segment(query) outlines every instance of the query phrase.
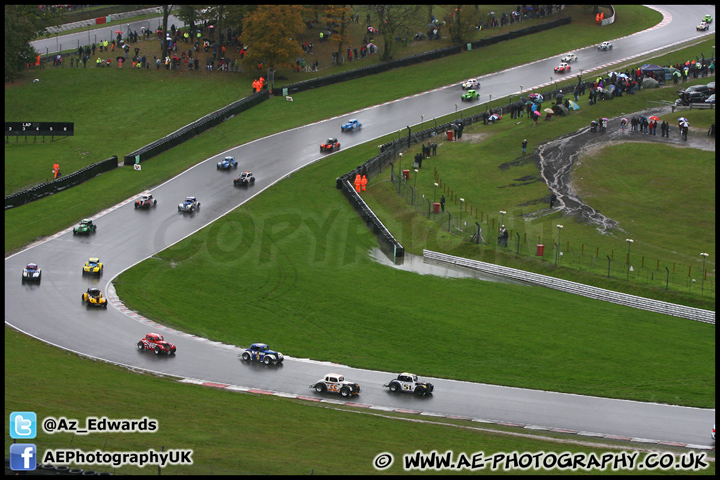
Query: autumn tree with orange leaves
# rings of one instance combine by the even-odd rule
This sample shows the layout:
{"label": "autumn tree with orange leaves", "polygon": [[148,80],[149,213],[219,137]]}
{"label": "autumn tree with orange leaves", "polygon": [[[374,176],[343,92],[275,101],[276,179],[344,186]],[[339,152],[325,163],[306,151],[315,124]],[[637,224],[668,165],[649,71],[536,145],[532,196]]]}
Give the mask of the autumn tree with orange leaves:
{"label": "autumn tree with orange leaves", "polygon": [[303,7],[296,5],[260,5],[244,18],[241,41],[249,47],[243,61],[244,68],[249,71],[256,68],[258,64],[263,63],[264,69],[293,68],[296,58],[301,57],[303,52],[297,37],[306,29],[302,17]]}

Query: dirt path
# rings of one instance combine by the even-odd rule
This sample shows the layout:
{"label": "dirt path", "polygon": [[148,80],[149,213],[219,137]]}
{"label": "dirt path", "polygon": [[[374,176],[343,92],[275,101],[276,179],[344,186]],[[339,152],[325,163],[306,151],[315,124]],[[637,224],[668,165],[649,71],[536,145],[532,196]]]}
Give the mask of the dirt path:
{"label": "dirt path", "polygon": [[715,138],[706,136],[707,130],[691,126],[687,142],[681,139],[677,126],[671,124],[670,137],[666,138],[657,135],[653,136],[630,131],[630,124],[623,133],[620,124],[620,118],[642,115],[648,117],[652,115],[663,115],[671,112],[671,106],[640,111],[609,119],[606,133],[592,133],[589,126],[541,145],[536,152],[541,174],[550,189],[557,197],[556,207],[538,211],[525,217],[530,219],[537,218],[561,211],[566,215],[576,216],[578,220],[596,225],[598,230],[604,234],[613,229],[623,230],[618,225],[617,221],[607,218],[582,201],[572,187],[571,176],[573,164],[585,154],[612,145],[616,145],[625,142],[654,142],[670,144],[682,148],[693,148],[711,151],[715,151]]}

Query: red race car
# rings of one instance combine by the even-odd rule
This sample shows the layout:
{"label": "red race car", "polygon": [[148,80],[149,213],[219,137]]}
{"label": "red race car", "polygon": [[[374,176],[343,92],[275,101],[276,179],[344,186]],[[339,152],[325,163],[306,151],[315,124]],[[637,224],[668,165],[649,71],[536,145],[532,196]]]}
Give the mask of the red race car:
{"label": "red race car", "polygon": [[555,73],[565,73],[570,72],[571,68],[569,64],[565,62],[561,62],[558,66],[554,68]]}
{"label": "red race car", "polygon": [[151,207],[156,206],[157,202],[152,195],[142,195],[139,199],[135,201],[135,208],[146,208],[146,209]]}
{"label": "red race car", "polygon": [[137,349],[140,351],[149,350],[153,350],[156,356],[162,353],[169,354],[176,354],[176,348],[174,344],[165,341],[162,335],[155,333],[149,333],[137,343]]}
{"label": "red race car", "polygon": [[327,151],[331,152],[340,148],[340,143],[338,142],[336,138],[328,138],[328,140],[320,145],[320,152],[324,152]]}

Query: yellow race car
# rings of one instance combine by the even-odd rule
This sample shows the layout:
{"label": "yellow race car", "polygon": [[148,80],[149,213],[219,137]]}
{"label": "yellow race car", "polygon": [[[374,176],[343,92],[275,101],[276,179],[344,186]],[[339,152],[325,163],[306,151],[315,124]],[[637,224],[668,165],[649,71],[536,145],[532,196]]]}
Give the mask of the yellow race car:
{"label": "yellow race car", "polygon": [[103,265],[98,258],[90,258],[86,263],[83,268],[83,275],[88,274],[94,274],[101,275],[103,271]]}
{"label": "yellow race car", "polygon": [[82,301],[90,306],[94,306],[98,307],[107,308],[107,299],[103,297],[101,291],[97,288],[88,288],[86,292],[82,294]]}

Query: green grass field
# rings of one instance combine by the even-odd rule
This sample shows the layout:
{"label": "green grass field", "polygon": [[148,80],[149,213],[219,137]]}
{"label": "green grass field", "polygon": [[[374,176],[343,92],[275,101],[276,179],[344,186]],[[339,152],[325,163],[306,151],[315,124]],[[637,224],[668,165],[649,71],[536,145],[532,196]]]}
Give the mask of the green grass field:
{"label": "green grass field", "polygon": [[[49,448],[76,448],[86,451],[131,451],[193,449],[193,466],[168,466],[161,474],[194,475],[307,475],[311,474],[334,475],[339,471],[352,475],[377,473],[372,462],[379,453],[390,452],[396,461],[385,473],[402,474],[402,456],[420,450],[425,453],[453,451],[456,456],[464,451],[468,456],[481,451],[487,457],[498,452],[593,452],[597,455],[630,450],[627,445],[607,440],[575,444],[581,437],[548,433],[535,435],[529,430],[518,436],[516,429],[482,423],[426,417],[403,420],[403,415],[259,395],[246,394],[179,383],[167,378],[136,374],[120,368],[92,361],[51,347],[5,328],[5,422],[7,431],[10,412],[35,411],[39,421],[48,416],[78,419],[83,426],[88,415],[113,419],[150,417],[158,420],[159,430],[154,433],[93,434],[82,436],[60,433],[49,435],[41,431],[34,441],[41,456]],[[157,474],[157,468],[80,466],[86,470],[106,471],[117,474]],[[697,474],[715,474],[715,461]],[[663,447],[663,451],[681,454],[687,451]],[[622,470],[622,473],[634,473],[638,470]],[[9,444],[7,436],[5,446],[7,456]],[[541,470],[536,473],[562,473]],[[499,469],[508,473],[519,471]]]}

